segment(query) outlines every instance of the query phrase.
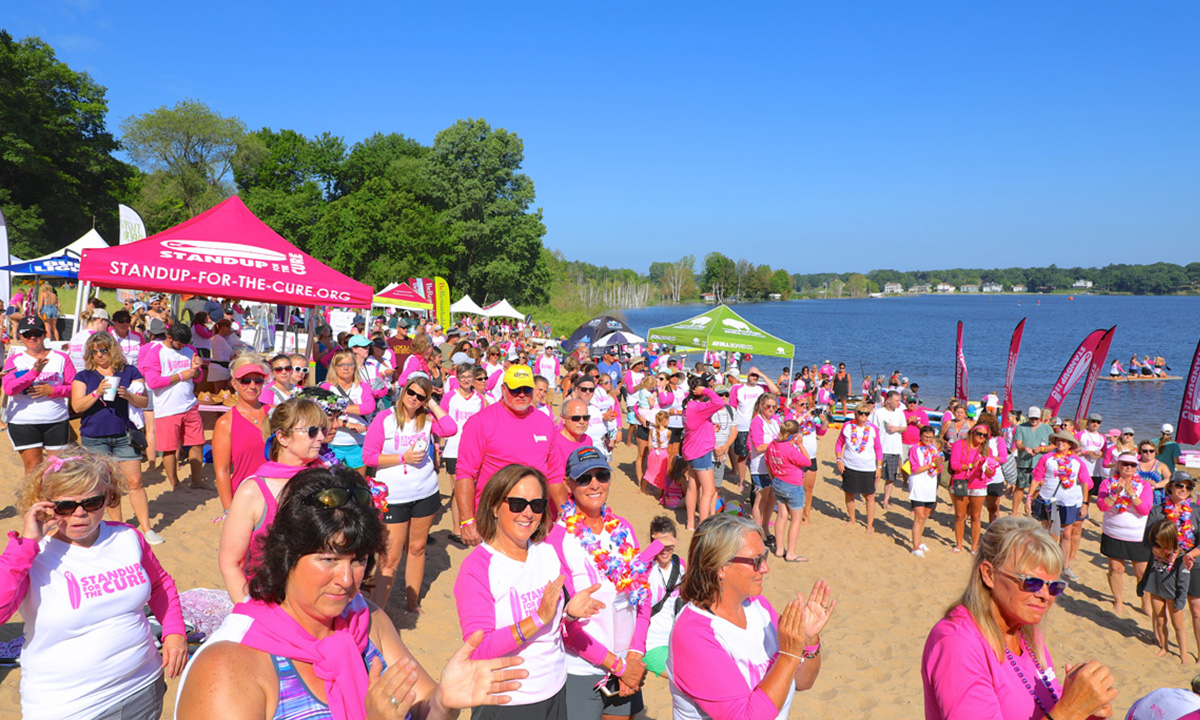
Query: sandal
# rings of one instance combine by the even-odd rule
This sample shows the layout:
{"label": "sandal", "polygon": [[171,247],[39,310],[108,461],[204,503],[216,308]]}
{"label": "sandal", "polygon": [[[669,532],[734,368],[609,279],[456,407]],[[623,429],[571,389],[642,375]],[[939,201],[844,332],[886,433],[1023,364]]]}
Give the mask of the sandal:
{"label": "sandal", "polygon": [[792,563],[798,563],[807,562],[808,558],[799,555],[791,557],[787,556],[786,551],[783,557],[785,562]]}

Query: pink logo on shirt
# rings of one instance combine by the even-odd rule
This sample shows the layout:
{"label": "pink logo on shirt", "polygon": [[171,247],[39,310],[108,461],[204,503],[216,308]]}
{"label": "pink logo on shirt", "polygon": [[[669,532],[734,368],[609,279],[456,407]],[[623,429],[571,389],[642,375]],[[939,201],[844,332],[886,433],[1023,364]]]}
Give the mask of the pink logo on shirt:
{"label": "pink logo on shirt", "polygon": [[515,588],[510,588],[510,605],[514,619],[521,619],[536,611],[540,604],[545,588],[540,587],[525,593],[518,593]]}
{"label": "pink logo on shirt", "polygon": [[119,592],[148,582],[148,578],[140,564],[133,564],[106,572],[82,577],[77,580],[70,571],[63,573],[68,582],[68,591],[72,609],[79,609],[82,599],[92,599]]}

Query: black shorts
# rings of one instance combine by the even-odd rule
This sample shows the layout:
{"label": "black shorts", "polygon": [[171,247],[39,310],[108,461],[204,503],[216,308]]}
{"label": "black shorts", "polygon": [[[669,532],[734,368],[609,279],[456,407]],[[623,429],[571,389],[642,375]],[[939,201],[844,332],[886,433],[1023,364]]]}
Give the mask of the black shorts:
{"label": "black shorts", "polygon": [[682,442],[683,434],[683,428],[669,428],[669,444],[679,444]]}
{"label": "black shorts", "polygon": [[1001,497],[1005,494],[1006,486],[1004,482],[995,482],[987,484],[987,496],[992,497]]}
{"label": "black shorts", "polygon": [[442,460],[443,466],[448,473],[453,477],[456,472],[457,457],[453,458],[443,457]]}
{"label": "black shorts", "polygon": [[874,495],[876,488],[876,480],[874,471],[859,471],[846,468],[842,476],[843,492],[869,496]]}
{"label": "black shorts", "polygon": [[910,505],[913,510],[920,508],[927,508],[931,510],[935,508],[937,504],[937,500],[931,501],[910,501]]}
{"label": "black shorts", "polygon": [[441,508],[441,498],[440,493],[436,492],[423,499],[402,503],[388,503],[388,512],[382,515],[384,523],[390,524],[407,523],[413,518],[423,518],[433,516]]}
{"label": "black shorts", "polygon": [[643,425],[637,425],[635,432],[635,439],[639,440],[648,441],[650,437],[649,432],[649,428]]}
{"label": "black shorts", "polygon": [[736,436],[735,441],[732,446],[732,451],[734,455],[743,459],[748,458],[749,452],[748,437],[750,432],[746,431],[739,431]]}
{"label": "black shorts", "polygon": [[8,424],[8,434],[14,450],[18,451],[42,447],[47,450],[57,450],[67,446],[70,440],[70,426],[67,420],[51,423],[21,424]]}
{"label": "black shorts", "polygon": [[1142,542],[1118,540],[1102,533],[1100,548],[1101,554],[1110,559],[1135,562],[1149,562],[1152,553]]}

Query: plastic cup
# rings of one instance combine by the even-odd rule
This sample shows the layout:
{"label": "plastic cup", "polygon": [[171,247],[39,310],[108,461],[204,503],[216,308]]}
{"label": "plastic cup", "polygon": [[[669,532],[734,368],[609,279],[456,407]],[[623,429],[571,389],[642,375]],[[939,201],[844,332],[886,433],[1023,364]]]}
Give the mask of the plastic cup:
{"label": "plastic cup", "polygon": [[119,384],[119,380],[115,378],[109,378],[105,380],[106,388],[103,394],[103,399],[107,402],[113,402],[117,397],[118,388]]}

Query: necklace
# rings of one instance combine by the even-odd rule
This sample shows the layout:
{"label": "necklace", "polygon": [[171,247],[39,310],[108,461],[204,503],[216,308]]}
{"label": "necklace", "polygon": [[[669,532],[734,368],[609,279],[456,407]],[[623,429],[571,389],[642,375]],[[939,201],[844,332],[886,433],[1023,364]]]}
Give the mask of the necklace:
{"label": "necklace", "polygon": [[628,592],[631,604],[638,605],[649,598],[649,565],[638,558],[638,548],[629,529],[605,504],[602,508],[602,532],[608,532],[611,544],[615,546],[611,551],[602,545],[600,539],[588,526],[583,512],[577,508],[573,500],[568,500],[562,507],[562,516],[567,532],[576,538],[591,557],[597,569],[613,583],[618,593]]}
{"label": "necklace", "polygon": [[1076,483],[1076,474],[1072,471],[1074,470],[1073,455],[1069,453],[1055,453],[1054,458],[1056,462],[1055,475],[1062,489],[1067,490],[1073,488]]}
{"label": "necklace", "polygon": [[1195,541],[1193,533],[1193,514],[1190,502],[1186,500],[1179,503],[1173,503],[1168,499],[1163,505],[1164,514],[1176,524],[1182,551],[1186,552],[1195,547]]}
{"label": "necklace", "polygon": [[[1049,709],[1038,696],[1035,690],[1017,664],[1016,659],[1005,645],[1005,656],[1027,690],[1046,717],[1050,717]],[[1055,706],[1060,699],[1036,655],[1031,651],[1026,642],[1023,634],[1020,639],[1021,648],[1032,660],[1038,671],[1038,676],[1054,701]]]}
{"label": "necklace", "polygon": [[[850,423],[847,432],[851,446],[857,454],[864,454],[867,444],[870,438],[870,425],[865,425],[860,428],[857,424]],[[861,430],[861,439],[858,434]]]}

